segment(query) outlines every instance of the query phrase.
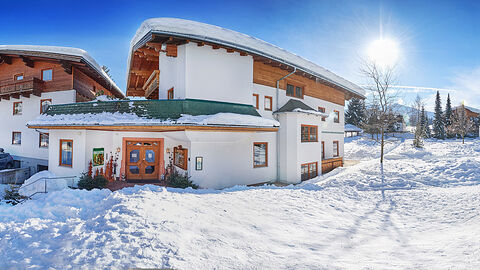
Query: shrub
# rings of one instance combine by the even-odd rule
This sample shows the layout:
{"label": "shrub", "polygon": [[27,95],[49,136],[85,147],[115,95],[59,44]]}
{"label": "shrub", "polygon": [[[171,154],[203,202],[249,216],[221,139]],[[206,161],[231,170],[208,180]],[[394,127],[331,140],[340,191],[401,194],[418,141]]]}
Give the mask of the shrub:
{"label": "shrub", "polygon": [[96,175],[96,176],[92,178],[93,177],[87,174],[89,173],[84,173],[80,178],[80,179],[77,185],[79,189],[82,189],[91,190],[96,188],[101,189],[105,188],[108,182],[106,178],[102,175]]}
{"label": "shrub", "polygon": [[197,189],[200,187],[199,186],[193,183],[190,179],[190,177],[186,174],[180,174],[177,170],[173,170],[173,171],[168,177],[168,186],[176,188],[185,188],[192,187],[193,189]]}
{"label": "shrub", "polygon": [[28,199],[29,198],[20,194],[19,193],[19,187],[12,185],[11,184],[9,189],[5,189],[5,194],[3,199],[9,204],[15,205],[24,201]]}

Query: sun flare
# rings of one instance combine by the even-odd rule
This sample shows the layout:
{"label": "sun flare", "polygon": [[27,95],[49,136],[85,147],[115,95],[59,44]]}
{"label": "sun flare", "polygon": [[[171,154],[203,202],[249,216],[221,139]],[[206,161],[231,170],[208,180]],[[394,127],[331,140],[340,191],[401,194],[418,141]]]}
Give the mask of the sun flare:
{"label": "sun flare", "polygon": [[384,67],[392,66],[396,64],[398,60],[399,56],[399,50],[398,46],[396,42],[390,39],[385,39],[381,38],[371,43],[367,50],[367,54],[370,60],[374,62],[378,65]]}

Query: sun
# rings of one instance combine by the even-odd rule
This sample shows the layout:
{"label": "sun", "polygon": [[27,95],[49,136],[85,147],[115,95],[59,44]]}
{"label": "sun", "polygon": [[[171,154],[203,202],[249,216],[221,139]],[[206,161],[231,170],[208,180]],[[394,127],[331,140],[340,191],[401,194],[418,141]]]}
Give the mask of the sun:
{"label": "sun", "polygon": [[374,62],[378,65],[382,67],[390,67],[396,64],[398,60],[399,56],[399,49],[397,43],[390,39],[386,39],[382,38],[378,39],[371,43],[367,50],[367,54],[370,60]]}

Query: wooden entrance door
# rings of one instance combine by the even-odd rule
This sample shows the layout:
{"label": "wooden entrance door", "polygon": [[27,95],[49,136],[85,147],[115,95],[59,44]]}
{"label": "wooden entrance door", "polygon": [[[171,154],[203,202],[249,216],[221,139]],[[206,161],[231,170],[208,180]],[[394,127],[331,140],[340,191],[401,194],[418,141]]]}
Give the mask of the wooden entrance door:
{"label": "wooden entrance door", "polygon": [[159,174],[161,170],[160,165],[161,164],[160,159],[161,158],[160,151],[164,149],[161,149],[160,141],[126,141],[126,160],[126,172],[127,180],[159,180]]}

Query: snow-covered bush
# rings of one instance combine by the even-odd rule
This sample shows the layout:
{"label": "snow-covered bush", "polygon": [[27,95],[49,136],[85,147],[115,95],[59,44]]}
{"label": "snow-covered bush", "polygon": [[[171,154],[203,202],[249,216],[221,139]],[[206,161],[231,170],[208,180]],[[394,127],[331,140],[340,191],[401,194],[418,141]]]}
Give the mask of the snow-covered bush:
{"label": "snow-covered bush", "polygon": [[91,190],[97,188],[97,189],[101,189],[105,188],[108,182],[106,178],[102,175],[97,175],[94,177],[90,176],[88,173],[84,173],[80,178],[79,182],[77,184],[78,188],[81,189]]}
{"label": "snow-covered bush", "polygon": [[3,198],[7,204],[10,204],[15,205],[27,199],[28,199],[28,197],[21,195],[18,190],[19,188],[18,186],[10,185],[10,187],[9,189],[5,189],[5,193]]}
{"label": "snow-covered bush", "polygon": [[189,176],[186,174],[182,174],[177,171],[178,170],[173,170],[171,174],[169,175],[167,179],[168,183],[168,186],[176,188],[185,188],[192,187],[193,189],[197,189],[200,187],[191,181]]}

